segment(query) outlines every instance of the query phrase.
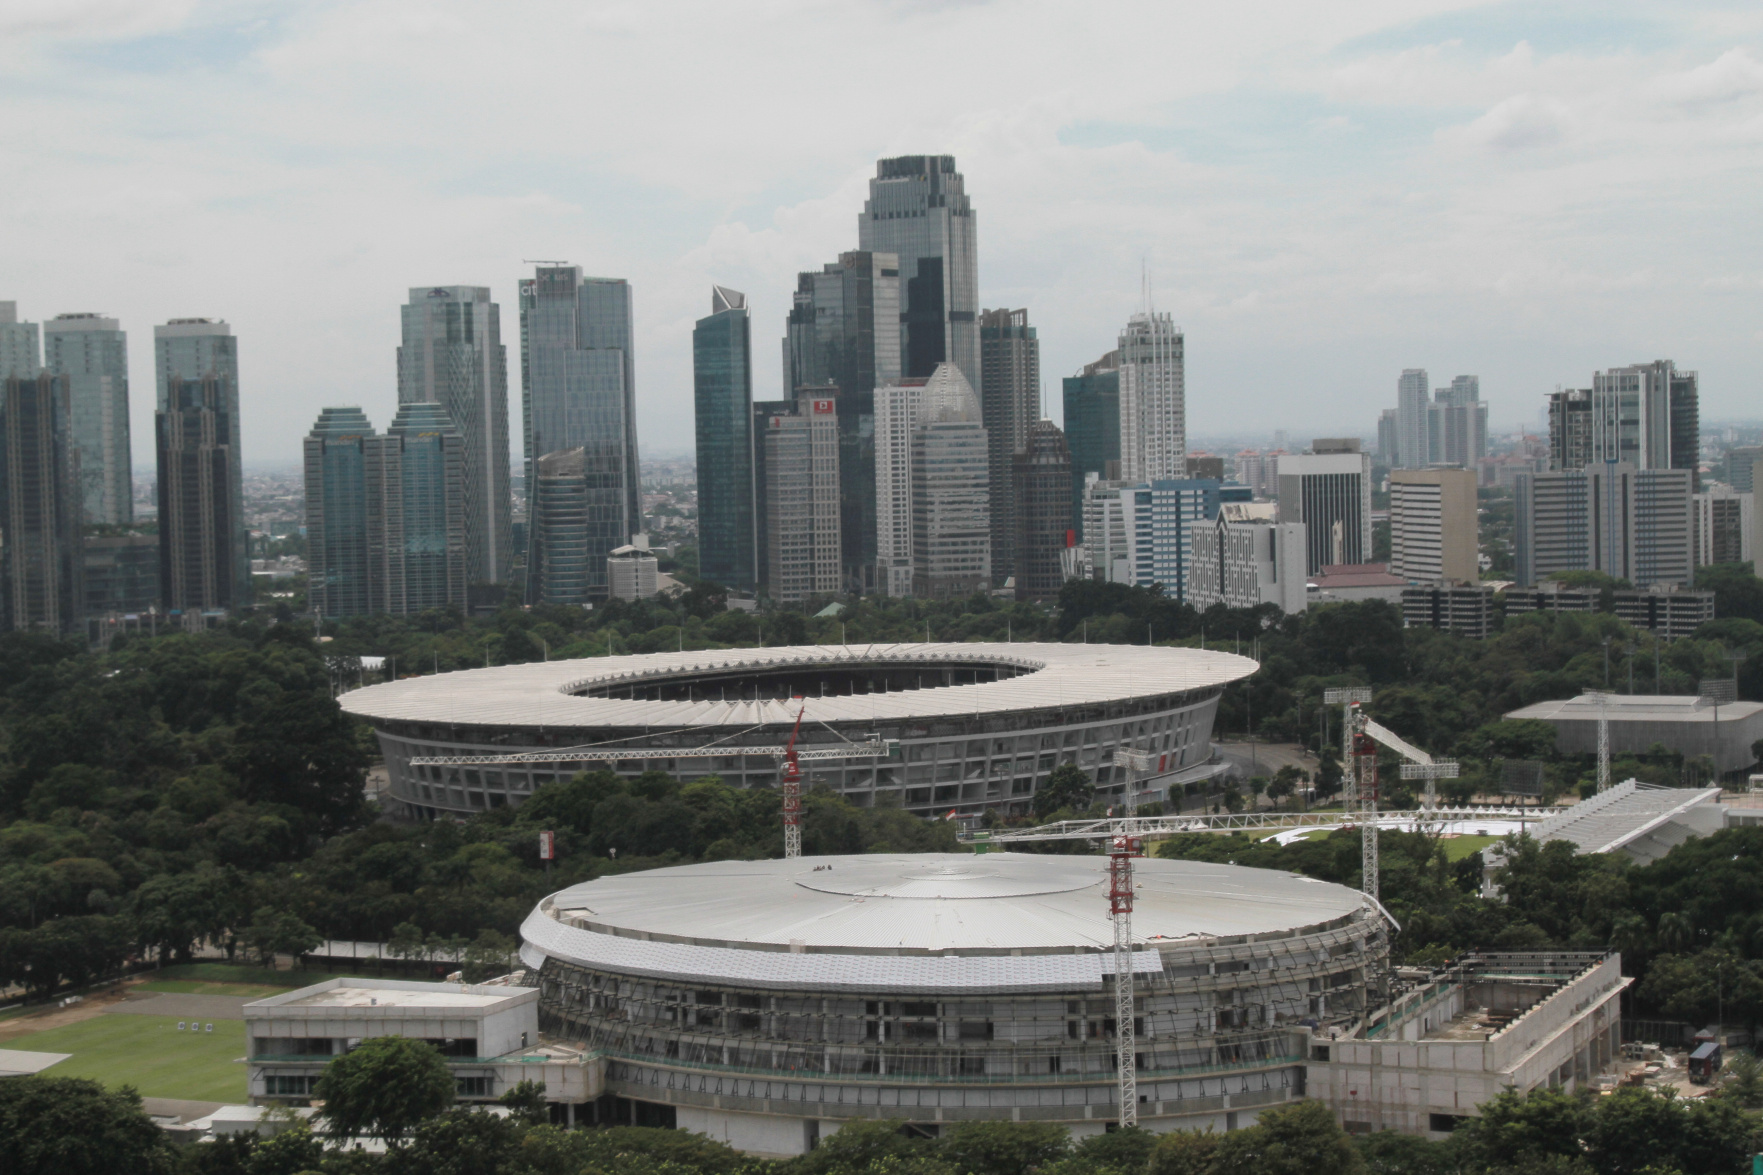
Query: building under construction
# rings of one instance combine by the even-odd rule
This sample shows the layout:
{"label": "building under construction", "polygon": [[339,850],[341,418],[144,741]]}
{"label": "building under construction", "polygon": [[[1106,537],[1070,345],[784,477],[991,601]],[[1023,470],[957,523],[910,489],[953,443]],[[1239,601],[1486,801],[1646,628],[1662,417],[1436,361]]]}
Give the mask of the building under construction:
{"label": "building under construction", "polygon": [[[853,1119],[901,1119],[926,1132],[969,1120],[1057,1122],[1079,1135],[1100,1132],[1119,1118],[1113,951],[1106,856],[986,855],[873,855],[709,863],[602,878],[547,897],[522,926],[522,959],[540,975],[540,1022],[547,1035],[585,1050],[595,1119],[676,1126],[761,1154],[798,1154]],[[1232,1129],[1250,1124],[1263,1109],[1306,1096],[1310,1040],[1316,1031],[1345,1030],[1365,1019],[1387,956],[1387,923],[1357,891],[1283,872],[1173,860],[1144,860],[1136,869],[1132,957],[1137,1118],[1143,1127]]]}

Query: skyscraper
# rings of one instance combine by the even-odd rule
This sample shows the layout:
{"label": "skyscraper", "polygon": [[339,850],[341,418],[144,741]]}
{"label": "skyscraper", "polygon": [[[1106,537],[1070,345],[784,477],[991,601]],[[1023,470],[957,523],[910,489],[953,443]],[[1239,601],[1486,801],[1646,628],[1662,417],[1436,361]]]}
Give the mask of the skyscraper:
{"label": "skyscraper", "polygon": [[[986,310],[981,313],[980,330],[982,380],[980,389],[981,409],[988,436],[990,493],[992,578],[1000,584],[1016,575],[1016,545],[1018,530],[1014,458],[1026,451],[1031,430],[1040,418],[1040,357],[1035,328],[1027,324],[1027,310]],[[1065,450],[1061,433],[1059,449]]]}
{"label": "skyscraper", "polygon": [[126,335],[117,320],[92,313],[61,314],[44,325],[45,368],[67,379],[72,434],[80,455],[79,466],[85,522],[115,525],[129,525],[133,520]]}
{"label": "skyscraper", "polygon": [[[1391,465],[1402,468],[1425,468],[1432,461],[1429,445],[1429,379],[1426,369],[1404,369],[1398,381],[1398,401],[1396,411],[1396,459]],[[1311,527],[1310,540],[1315,542],[1315,530]]]}
{"label": "skyscraper", "polygon": [[800,273],[784,337],[784,411],[789,411],[803,389],[813,388],[816,399],[832,395],[837,402],[840,441],[842,565],[846,591],[857,592],[876,590],[877,548],[875,482],[875,387],[900,379],[901,297],[899,258],[890,252],[852,251],[817,271]]}
{"label": "skyscraper", "polygon": [[1438,389],[1427,413],[1429,464],[1455,466],[1472,470],[1486,454],[1487,405],[1479,399],[1479,378],[1472,375],[1461,375],[1454,378],[1450,386]]}
{"label": "skyscraper", "polygon": [[1590,389],[1556,391],[1549,395],[1548,410],[1550,457],[1550,470],[1565,471],[1583,468],[1592,461],[1592,393]]}
{"label": "skyscraper", "polygon": [[1072,496],[1081,539],[1085,531],[1082,506],[1086,478],[1092,473],[1102,480],[1118,481],[1120,477],[1121,451],[1121,420],[1119,351],[1111,351],[1062,382],[1064,426],[1072,463]]}
{"label": "skyscraper", "polygon": [[924,388],[912,437],[911,458],[913,561],[913,595],[939,599],[984,590],[991,586],[989,500],[989,444],[978,398],[954,364],[941,364]]}
{"label": "skyscraper", "polygon": [[[1071,460],[1064,433],[1049,420],[1039,420],[1030,427],[1025,445],[1013,456],[1012,467],[1015,538],[1013,545],[1016,599],[1045,602],[1057,598],[1064,582],[1064,559],[1069,540],[1076,537],[1070,489]],[[1004,578],[994,567],[992,579],[1000,584]]]}
{"label": "skyscraper", "polygon": [[712,314],[696,322],[693,333],[694,395],[699,523],[699,573],[703,578],[737,590],[751,591],[759,581],[752,425],[752,378],[750,318],[745,294],[714,285],[712,292]]}
{"label": "skyscraper", "polygon": [[1693,580],[1695,561],[1695,520],[1692,470],[1638,469],[1628,463],[1606,462],[1576,470],[1520,475],[1517,485],[1514,534],[1517,582],[1529,587],[1559,571],[1596,570],[1644,588],[1657,584],[1687,584]]}
{"label": "skyscraper", "polygon": [[583,448],[548,453],[537,460],[529,494],[530,553],[528,566],[527,593],[528,603],[581,605],[609,595],[610,587],[605,569],[610,552],[601,553],[590,537],[595,531],[594,515],[604,508],[603,495],[594,488]]}
{"label": "skyscraper", "polygon": [[878,557],[877,587],[889,596],[903,597],[912,595],[914,570],[913,537],[913,439],[927,383],[934,381],[965,381],[953,365],[944,365],[932,378],[903,378],[877,387],[875,394],[875,490]]}
{"label": "skyscraper", "polygon": [[384,569],[384,610],[398,614],[414,614],[430,608],[466,609],[468,602],[468,496],[469,444],[442,404],[431,402],[403,402],[386,434],[369,445],[370,502],[384,503],[375,565]]}
{"label": "skyscraper", "polygon": [[[525,444],[530,502],[540,457],[580,449],[585,491],[590,496],[579,511],[568,512],[584,530],[588,599],[607,598],[606,559],[611,551],[626,544],[641,525],[635,417],[631,289],[625,279],[584,278],[578,266],[542,266],[520,285]],[[529,575],[529,603],[533,598],[535,580]],[[529,528],[536,541],[536,513]]]}
{"label": "skyscraper", "polygon": [[1413,580],[1475,582],[1479,577],[1479,527],[1475,472],[1466,469],[1393,470],[1390,477],[1391,574]]}
{"label": "skyscraper", "polygon": [[1659,360],[1595,373],[1591,393],[1591,463],[1615,461],[1634,465],[1638,469],[1685,469],[1696,472],[1699,462],[1699,418],[1697,373],[1677,371],[1672,360]]}
{"label": "skyscraper", "polygon": [[841,576],[839,427],[835,400],[804,393],[794,413],[771,416],[764,437],[766,482],[763,497],[767,514],[767,584],[770,597],[777,603],[795,603],[839,591]]}
{"label": "skyscraper", "polygon": [[[252,593],[248,531],[243,512],[238,344],[227,323],[204,318],[179,318],[154,327],[161,589],[163,606],[171,610],[231,609],[249,603]],[[209,480],[224,467],[225,485]],[[168,509],[177,513],[176,525],[168,529]],[[228,561],[226,570],[210,566],[219,557]],[[201,418],[203,413],[213,413],[212,422]]]}
{"label": "skyscraper", "polygon": [[978,327],[976,218],[953,157],[915,155],[879,160],[859,222],[859,249],[897,256],[902,296],[900,375],[907,377],[929,377],[940,362],[956,363],[971,387],[982,380]]}
{"label": "skyscraper", "polygon": [[1397,413],[1395,409],[1383,409],[1378,420],[1377,447],[1378,459],[1384,464],[1392,468],[1397,467],[1399,447],[1397,439],[1398,434]]}
{"label": "skyscraper", "polygon": [[1306,528],[1306,575],[1315,575],[1323,566],[1368,563],[1372,553],[1370,465],[1369,456],[1355,450],[1280,456],[1277,460],[1278,516],[1280,523],[1303,523]]}
{"label": "skyscraper", "polygon": [[73,439],[67,406],[70,398],[67,377],[45,371],[31,376],[9,375],[4,380],[4,400],[0,404],[0,527],[0,572],[4,572],[4,625],[11,630],[39,629],[64,635],[82,628],[85,603],[81,538],[82,512],[78,448]]}
{"label": "skyscraper", "polygon": [[1182,479],[1186,477],[1184,338],[1167,313],[1147,312],[1133,315],[1119,338],[1119,357],[1121,478],[1130,482]]}
{"label": "skyscraper", "polygon": [[232,609],[248,599],[239,577],[249,574],[248,552],[241,550],[245,532],[239,513],[238,455],[223,377],[212,370],[201,378],[169,378],[155,416],[157,472],[160,598],[167,611],[178,613]]}
{"label": "skyscraper", "polygon": [[38,324],[18,321],[16,301],[0,301],[0,380],[14,374],[23,377],[34,377],[40,368],[40,337]]}
{"label": "skyscraper", "polygon": [[377,435],[358,406],[324,408],[303,444],[309,595],[314,611],[325,618],[364,615],[373,610],[368,538],[369,512],[365,443]]}
{"label": "skyscraper", "polygon": [[402,341],[397,353],[399,403],[439,403],[463,441],[465,466],[463,479],[466,573],[469,583],[503,583],[509,578],[513,560],[506,349],[500,337],[499,308],[488,287],[458,285],[410,288],[407,303],[401,308]]}

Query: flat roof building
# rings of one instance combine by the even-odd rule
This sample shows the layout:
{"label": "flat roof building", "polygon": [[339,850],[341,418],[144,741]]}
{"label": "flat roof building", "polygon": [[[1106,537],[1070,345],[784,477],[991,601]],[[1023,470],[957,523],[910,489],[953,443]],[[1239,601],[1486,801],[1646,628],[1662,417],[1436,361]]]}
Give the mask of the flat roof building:
{"label": "flat roof building", "polygon": [[1557,751],[1569,754],[1596,754],[1600,711],[1607,709],[1611,752],[1643,753],[1657,743],[1688,758],[1709,754],[1721,774],[1748,768],[1757,761],[1750,748],[1763,734],[1763,703],[1742,700],[1718,705],[1698,696],[1604,695],[1583,694],[1572,698],[1541,702],[1505,713],[1506,720],[1543,720],[1555,726]]}

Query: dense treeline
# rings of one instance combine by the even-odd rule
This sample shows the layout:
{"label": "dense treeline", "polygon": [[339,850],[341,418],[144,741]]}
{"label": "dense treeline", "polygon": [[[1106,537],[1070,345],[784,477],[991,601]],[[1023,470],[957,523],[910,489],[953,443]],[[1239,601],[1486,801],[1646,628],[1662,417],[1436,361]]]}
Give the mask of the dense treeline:
{"label": "dense treeline", "polygon": [[[984,1121],[946,1125],[935,1139],[911,1136],[896,1122],[857,1121],[847,1124],[806,1155],[790,1160],[757,1160],[693,1133],[629,1127],[569,1133],[543,1124],[534,1089],[518,1090],[505,1099],[513,1113],[500,1117],[481,1109],[412,1106],[407,1122],[375,1120],[371,1129],[390,1143],[384,1155],[340,1149],[302,1123],[267,1141],[243,1136],[179,1148],[156,1129],[130,1094],[108,1094],[89,1081],[29,1078],[0,1083],[0,1168],[23,1175],[483,1175],[1742,1175],[1760,1142],[1755,1074],[1748,1083],[1731,1083],[1713,1097],[1686,1101],[1637,1087],[1600,1098],[1540,1089],[1526,1096],[1503,1093],[1442,1142],[1388,1132],[1348,1136],[1321,1102],[1303,1101],[1264,1111],[1256,1124],[1229,1132],[1119,1130],[1073,1140],[1060,1125]],[[333,1113],[335,1098],[314,1122],[320,1129],[358,1116]]]}
{"label": "dense treeline", "polygon": [[[362,774],[376,752],[370,732],[341,713],[333,692],[371,679],[356,658],[387,655],[400,675],[524,659],[747,644],[996,640],[1134,641],[1259,651],[1263,671],[1226,693],[1216,733],[1319,742],[1320,691],[1331,684],[1371,684],[1376,716],[1422,746],[1466,761],[1461,794],[1488,787],[1506,758],[1548,759],[1552,789],[1577,786],[1591,765],[1553,755],[1549,727],[1500,720],[1507,708],[1603,682],[1607,636],[1613,684],[1626,685],[1630,643],[1641,687],[1657,650],[1662,688],[1688,692],[1702,677],[1727,672],[1726,650],[1758,647],[1742,672],[1763,675],[1763,624],[1722,618],[1690,640],[1657,647],[1607,613],[1511,617],[1490,641],[1401,627],[1396,609],[1381,602],[1327,606],[1287,618],[1265,610],[1196,612],[1153,591],[1076,581],[1053,608],[981,597],[955,601],[852,600],[839,616],[727,611],[721,589],[701,583],[679,597],[582,609],[509,607],[480,620],[440,612],[332,624],[323,644],[305,626],[249,618],[209,633],[120,640],[102,655],[28,633],[0,636],[0,976],[43,992],[112,972],[131,951],[181,958],[204,940],[256,954],[296,953],[323,936],[496,949],[545,890],[613,870],[782,852],[775,794],[732,790],[716,780],[596,775],[550,786],[520,810],[496,809],[462,822],[410,827],[382,823],[362,800]],[[1437,847],[1387,852],[1408,912],[1403,947],[1418,956],[1502,942],[1629,942],[1638,964],[1717,948],[1744,962],[1763,949],[1705,919],[1686,933],[1586,913],[1576,931],[1524,912],[1517,903],[1490,910],[1475,894],[1475,864],[1449,864]],[[814,793],[807,801],[806,852],[950,849],[952,828]],[[1695,768],[1664,752],[1618,762],[1618,770],[1673,783]],[[1094,798],[1081,781],[1036,804],[1035,819],[1082,812]],[[1326,840],[1292,851],[1336,855],[1324,875],[1351,883],[1357,854]],[[561,855],[548,874],[536,854],[539,828],[558,832]],[[1263,854],[1226,838],[1195,852]],[[1741,676],[1741,692],[1757,696],[1763,677]],[[1731,575],[1724,590],[1741,606],[1745,596]]]}

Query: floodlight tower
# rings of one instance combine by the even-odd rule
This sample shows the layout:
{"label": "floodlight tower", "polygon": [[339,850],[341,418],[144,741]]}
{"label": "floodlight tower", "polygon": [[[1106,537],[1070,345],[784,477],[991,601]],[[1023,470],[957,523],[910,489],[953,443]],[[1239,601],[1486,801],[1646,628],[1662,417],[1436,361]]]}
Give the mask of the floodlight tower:
{"label": "floodlight tower", "polygon": [[1586,692],[1596,700],[1598,711],[1597,742],[1597,775],[1596,789],[1598,793],[1605,792],[1611,785],[1610,748],[1608,718],[1608,708],[1609,690],[1592,689]]}
{"label": "floodlight tower", "polygon": [[1142,854],[1142,842],[1138,837],[1122,835],[1113,838],[1109,854],[1110,910],[1115,932],[1114,956],[1118,1090],[1118,1124],[1123,1129],[1136,1126],[1136,1040],[1134,1028],[1135,1010],[1131,920],[1133,900],[1132,858]]}

